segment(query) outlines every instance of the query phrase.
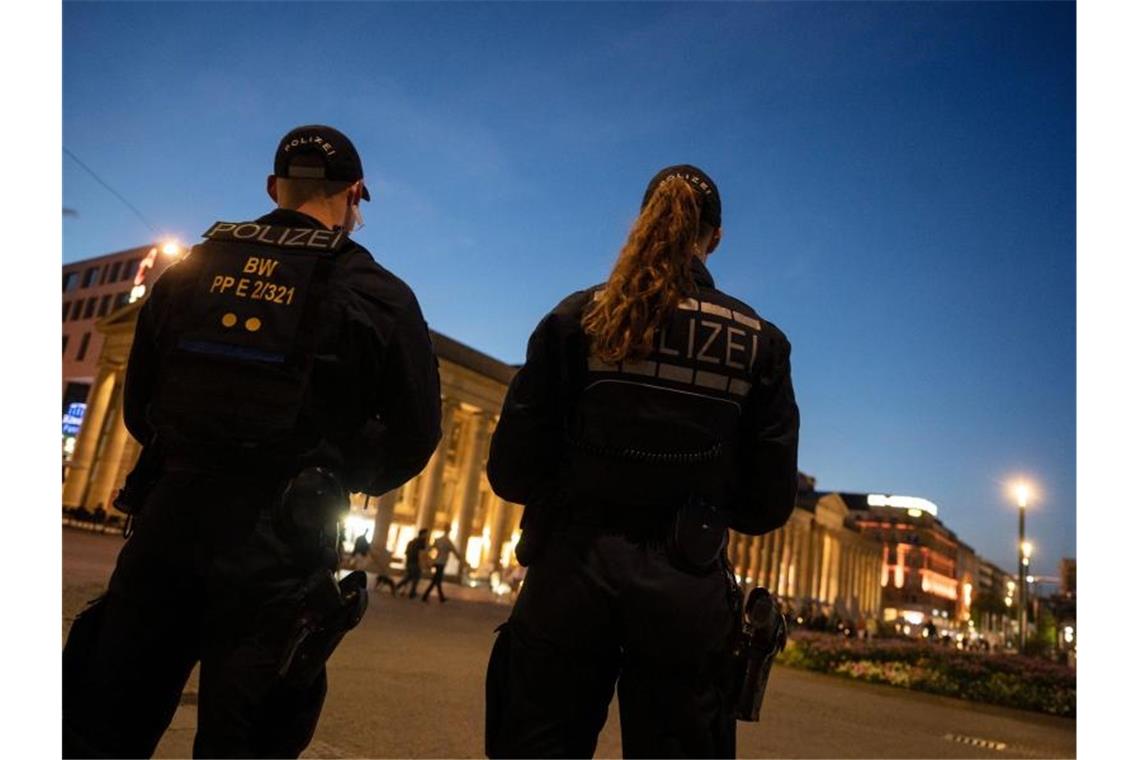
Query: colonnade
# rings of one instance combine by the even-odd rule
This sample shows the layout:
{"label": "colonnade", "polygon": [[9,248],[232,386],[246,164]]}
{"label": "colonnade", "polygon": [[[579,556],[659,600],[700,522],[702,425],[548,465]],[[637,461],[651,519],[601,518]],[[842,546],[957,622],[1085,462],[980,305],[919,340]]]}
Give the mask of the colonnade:
{"label": "colonnade", "polygon": [[485,476],[485,466],[495,419],[489,412],[452,397],[445,397],[442,405],[441,442],[422,472],[402,487],[385,494],[377,500],[353,497],[353,510],[368,516],[372,502],[376,505],[372,520],[372,556],[378,568],[387,568],[393,557],[401,555],[407,542],[422,528],[434,534],[447,532],[464,558],[463,573],[484,578],[514,562],[509,553],[504,560],[504,548],[516,541],[522,508],[501,499],[492,492]]}
{"label": "colonnade", "polygon": [[878,544],[845,527],[823,524],[807,509],[797,508],[787,523],[776,531],[760,536],[750,536],[734,533],[730,536],[729,553],[735,572],[745,590],[761,585],[778,597],[800,608],[819,606],[841,615],[878,617],[881,600],[881,550]]}

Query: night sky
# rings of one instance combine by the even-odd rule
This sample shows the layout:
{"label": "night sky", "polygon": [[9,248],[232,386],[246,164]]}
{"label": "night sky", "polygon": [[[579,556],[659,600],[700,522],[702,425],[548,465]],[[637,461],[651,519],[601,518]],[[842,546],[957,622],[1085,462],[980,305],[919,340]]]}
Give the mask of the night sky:
{"label": "night sky", "polygon": [[[747,301],[789,335],[802,420],[800,465],[824,490],[889,492],[930,498],[946,524],[985,557],[1015,571],[1017,512],[1003,486],[1014,474],[1031,477],[1040,491],[1027,520],[1037,573],[1054,576],[1059,558],[1075,555],[1075,5],[1066,3],[650,4],[182,4],[66,3],[64,11],[64,144],[139,210],[159,232],[190,243],[216,219],[251,218],[271,207],[263,189],[278,138],[296,124],[326,122],[348,133],[361,153],[372,196],[358,240],[415,289],[431,327],[503,360],[521,362],[531,328],[564,294],[604,279],[636,213],[645,182],[667,163],[695,163],[717,180],[724,204],[724,242],[708,262],[720,288]],[[65,262],[145,244],[156,233],[73,161],[64,157],[63,205],[79,214],[63,218]]]}

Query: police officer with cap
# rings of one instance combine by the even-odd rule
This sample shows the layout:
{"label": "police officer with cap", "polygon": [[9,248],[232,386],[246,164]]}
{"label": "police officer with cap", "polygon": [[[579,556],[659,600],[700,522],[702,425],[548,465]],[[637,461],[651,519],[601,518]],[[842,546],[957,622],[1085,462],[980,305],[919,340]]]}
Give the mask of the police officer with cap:
{"label": "police officer with cap", "polygon": [[335,579],[337,524],[351,491],[379,495],[398,487],[424,467],[441,436],[438,367],[425,322],[412,290],[348,236],[360,223],[359,203],[370,198],[358,152],[346,135],[325,125],[294,128],[280,142],[266,189],[278,208],[254,221],[215,222],[186,258],[165,271],[140,309],[125,383],[124,414],[127,429],[146,447],[117,504],[130,513],[134,532],[121,551],[107,592],[76,619],[64,650],[64,757],[143,757],[151,755],[175,712],[191,669],[200,663],[194,755],[201,757],[297,757],[311,740],[326,692],[324,660],[348,627],[358,620],[367,597],[354,588],[355,607],[346,611]]}
{"label": "police officer with cap", "polygon": [[525,364],[511,383],[492,442],[487,474],[498,496],[526,505],[517,556],[529,569],[519,600],[493,646],[487,677],[486,752],[491,757],[591,757],[616,683],[620,704],[623,751],[626,757],[726,757],[735,755],[734,639],[741,627],[740,596],[725,551],[727,528],[755,536],[777,529],[791,516],[796,493],[799,416],[790,375],[790,344],[784,334],[745,303],[717,289],[705,262],[721,241],[721,204],[716,184],[696,166],[666,167],[648,183],[639,215],[606,283],[571,294],[540,322],[530,339]]}

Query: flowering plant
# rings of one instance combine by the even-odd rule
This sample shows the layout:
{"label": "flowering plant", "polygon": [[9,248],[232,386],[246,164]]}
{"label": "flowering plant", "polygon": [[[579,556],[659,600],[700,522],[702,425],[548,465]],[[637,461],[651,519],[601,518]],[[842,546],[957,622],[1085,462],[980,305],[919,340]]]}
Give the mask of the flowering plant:
{"label": "flowering plant", "polygon": [[965,699],[1071,717],[1076,715],[1076,670],[1065,665],[1017,655],[966,652],[929,643],[903,640],[861,640],[800,630],[795,632],[779,659],[782,664],[877,683],[882,683]]}

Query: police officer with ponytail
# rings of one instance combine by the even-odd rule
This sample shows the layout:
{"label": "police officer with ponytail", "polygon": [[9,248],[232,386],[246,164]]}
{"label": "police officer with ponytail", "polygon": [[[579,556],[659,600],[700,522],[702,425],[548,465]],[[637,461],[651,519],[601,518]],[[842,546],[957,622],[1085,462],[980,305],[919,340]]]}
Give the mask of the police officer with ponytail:
{"label": "police officer with ponytail", "polygon": [[790,375],[790,344],[782,332],[745,303],[717,289],[705,262],[721,242],[721,203],[713,179],[692,165],[663,168],[648,184],[639,215],[606,283],[571,294],[540,322],[529,341],[525,363],[510,386],[492,442],[487,474],[497,495],[526,506],[517,556],[529,569],[519,600],[493,646],[487,677],[486,752],[491,757],[591,757],[616,683],[624,754],[628,757],[727,757],[735,755],[734,645],[741,627],[740,597],[724,552],[728,527],[753,536],[778,529],[792,514],[797,484],[798,413]]}
{"label": "police officer with ponytail", "polygon": [[115,504],[130,514],[133,533],[121,551],[107,592],[74,621],[63,655],[63,748],[65,757],[150,757],[171,720],[193,667],[199,663],[195,757],[297,757],[312,738],[326,693],[325,658],[363,613],[367,598],[359,572],[337,585],[337,527],[351,491],[379,495],[403,484],[425,465],[440,438],[439,373],[426,324],[412,290],[349,236],[361,224],[360,202],[370,200],[359,155],[348,137],[325,124],[295,128],[280,141],[266,191],[278,208],[256,220],[215,222],[185,259],[166,270],[139,311],[125,382],[124,415],[128,430],[146,449]]}

